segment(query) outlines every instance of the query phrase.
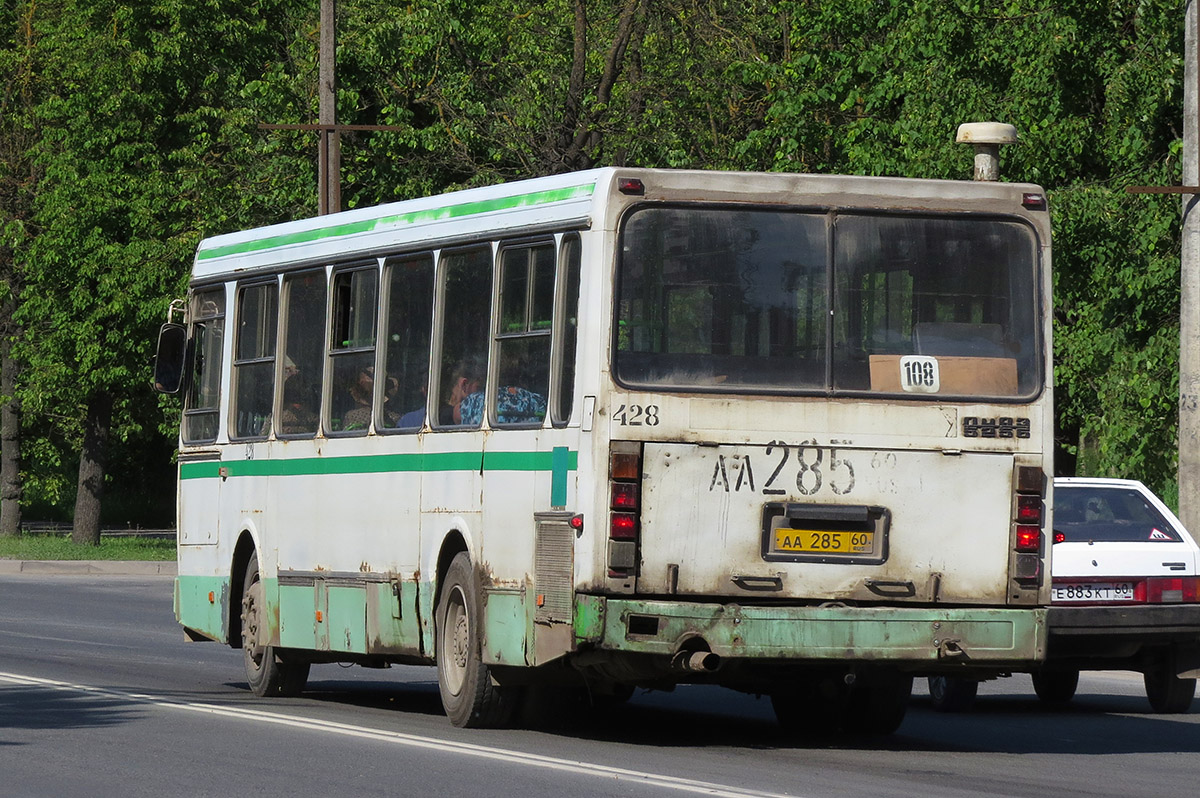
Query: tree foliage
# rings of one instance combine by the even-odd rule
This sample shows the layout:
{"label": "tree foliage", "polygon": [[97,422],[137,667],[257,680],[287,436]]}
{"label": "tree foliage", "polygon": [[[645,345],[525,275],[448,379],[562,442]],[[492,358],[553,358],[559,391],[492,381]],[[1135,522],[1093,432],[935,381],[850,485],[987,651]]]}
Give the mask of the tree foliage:
{"label": "tree foliage", "polygon": [[[1048,190],[1055,229],[1055,389],[1064,464],[1098,472],[1136,476],[1161,489],[1174,477],[1178,331],[1178,203],[1124,192],[1127,185],[1179,183],[1183,10],[1167,0],[845,0],[836,4],[792,0],[495,0],[341,0],[338,6],[338,122],[392,129],[343,134],[343,200],[351,207],[596,165],[782,170],[962,179],[970,175],[971,151],[952,140],[960,122],[994,120],[1016,124],[1023,140],[1003,153],[1003,179],[1041,183]],[[28,502],[46,514],[69,513],[87,413],[100,395],[112,401],[109,469],[110,505],[126,518],[170,514],[120,488],[131,479],[170,494],[171,467],[164,460],[178,409],[147,392],[149,354],[168,299],[182,294],[193,250],[201,236],[308,215],[316,209],[316,137],[260,125],[316,122],[318,18],[316,4],[294,0],[45,0],[0,7],[0,65],[12,76],[0,105],[0,291],[18,274],[22,333],[8,332],[21,361]]]}

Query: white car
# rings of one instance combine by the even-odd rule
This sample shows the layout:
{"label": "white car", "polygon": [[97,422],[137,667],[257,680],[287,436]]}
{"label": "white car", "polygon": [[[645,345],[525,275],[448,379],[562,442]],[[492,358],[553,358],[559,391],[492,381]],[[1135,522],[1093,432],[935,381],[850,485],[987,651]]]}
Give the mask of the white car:
{"label": "white car", "polygon": [[[1200,664],[1200,549],[1171,510],[1138,480],[1072,477],[1055,479],[1051,565],[1052,604],[1047,615],[1049,638],[1045,666],[1031,673],[1036,693],[1044,702],[1066,702],[1075,694],[1080,670],[1134,670],[1142,672],[1149,702],[1157,713],[1185,713],[1193,701]],[[934,707],[944,711],[963,711],[972,704],[979,683],[951,676],[930,676],[930,693]]]}

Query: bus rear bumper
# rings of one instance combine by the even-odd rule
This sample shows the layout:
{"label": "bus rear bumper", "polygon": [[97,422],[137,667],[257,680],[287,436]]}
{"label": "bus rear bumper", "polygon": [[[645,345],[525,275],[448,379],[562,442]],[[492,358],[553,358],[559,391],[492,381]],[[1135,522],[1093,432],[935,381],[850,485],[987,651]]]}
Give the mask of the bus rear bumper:
{"label": "bus rear bumper", "polygon": [[1046,608],[829,607],[763,606],[613,598],[580,595],[576,597],[575,629],[577,645],[593,649],[673,656],[680,651],[707,650],[723,659],[786,662],[874,661],[920,672],[958,672],[976,669],[1015,669],[1043,661],[1046,653],[1047,631]]}

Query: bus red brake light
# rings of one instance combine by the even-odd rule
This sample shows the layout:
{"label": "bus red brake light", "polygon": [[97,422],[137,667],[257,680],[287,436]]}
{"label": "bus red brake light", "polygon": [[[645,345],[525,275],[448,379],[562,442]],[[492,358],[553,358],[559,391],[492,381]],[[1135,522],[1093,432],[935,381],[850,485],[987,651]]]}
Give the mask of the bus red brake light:
{"label": "bus red brake light", "polygon": [[630,513],[615,512],[611,514],[610,536],[612,539],[627,540],[632,540],[636,538],[637,528],[637,522],[636,517]]}
{"label": "bus red brake light", "polygon": [[1031,210],[1046,210],[1046,199],[1044,195],[1033,193],[1024,193],[1022,196],[1022,206]]}
{"label": "bus red brake light", "polygon": [[1061,543],[1065,541],[1066,537],[1064,533],[1060,531],[1055,531],[1053,535],[1053,543]]}
{"label": "bus red brake light", "polygon": [[642,180],[635,178],[621,177],[617,181],[618,190],[623,194],[639,196],[645,194],[645,188]]}
{"label": "bus red brake light", "polygon": [[611,508],[615,510],[627,509],[628,510],[637,510],[639,502],[639,485],[636,483],[619,483],[615,482],[611,484]]}
{"label": "bus red brake light", "polygon": [[1035,526],[1026,526],[1022,525],[1017,527],[1016,543],[1016,550],[1019,552],[1036,553],[1040,550],[1041,538],[1041,529]]}
{"label": "bus red brake light", "polygon": [[1027,495],[1019,495],[1017,498],[1017,513],[1016,520],[1021,524],[1026,524],[1040,526],[1042,518],[1042,501],[1039,496]]}

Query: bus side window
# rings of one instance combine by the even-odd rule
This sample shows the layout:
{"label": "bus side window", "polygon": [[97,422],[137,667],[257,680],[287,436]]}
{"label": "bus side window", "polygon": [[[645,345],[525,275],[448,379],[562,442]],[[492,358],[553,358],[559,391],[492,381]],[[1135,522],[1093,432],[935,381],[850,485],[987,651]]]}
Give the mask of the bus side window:
{"label": "bus side window", "polygon": [[[442,252],[440,277],[442,288],[438,313],[441,341],[436,385],[431,386],[437,397],[438,416],[433,420],[436,427],[477,427],[481,424],[482,394],[486,381],[486,366],[490,330],[493,262],[491,245],[467,249]],[[464,399],[471,409],[465,416],[462,412]]]}
{"label": "bus side window", "polygon": [[389,260],[386,265],[387,316],[384,334],[384,370],[388,384],[397,386],[394,392],[385,402],[380,428],[416,430],[423,426],[426,416],[430,347],[434,293],[434,273],[432,255],[427,254],[414,257]]}
{"label": "bus side window", "polygon": [[326,276],[323,268],[285,275],[283,284],[284,322],[281,402],[277,435],[310,437],[316,434],[319,426],[321,387],[325,346]]}
{"label": "bus side window", "polygon": [[273,398],[275,353],[277,324],[277,283],[272,282],[243,286],[239,289],[237,305],[237,337],[234,360],[234,438],[264,438],[270,433]]}
{"label": "bus side window", "polygon": [[373,262],[370,266],[343,270],[335,273],[332,284],[331,346],[332,374],[329,430],[336,432],[365,434],[370,426],[374,393],[375,348],[378,270]]}
{"label": "bus side window", "polygon": [[579,235],[572,234],[563,238],[560,255],[559,270],[559,283],[555,317],[556,334],[555,357],[553,372],[554,384],[551,394],[553,398],[552,422],[556,427],[568,424],[573,409],[575,368],[578,336],[578,304],[580,287],[581,249]]}
{"label": "bus side window", "polygon": [[494,421],[497,426],[541,424],[545,418],[549,381],[552,322],[554,302],[555,252],[552,241],[533,245],[512,247],[503,250],[501,261],[500,323],[497,332],[498,355],[496,403]]}
{"label": "bus side window", "polygon": [[191,325],[192,369],[184,410],[182,438],[185,443],[212,442],[218,435],[224,325],[225,295],[223,286],[209,290],[199,291],[193,294],[189,314]]}

